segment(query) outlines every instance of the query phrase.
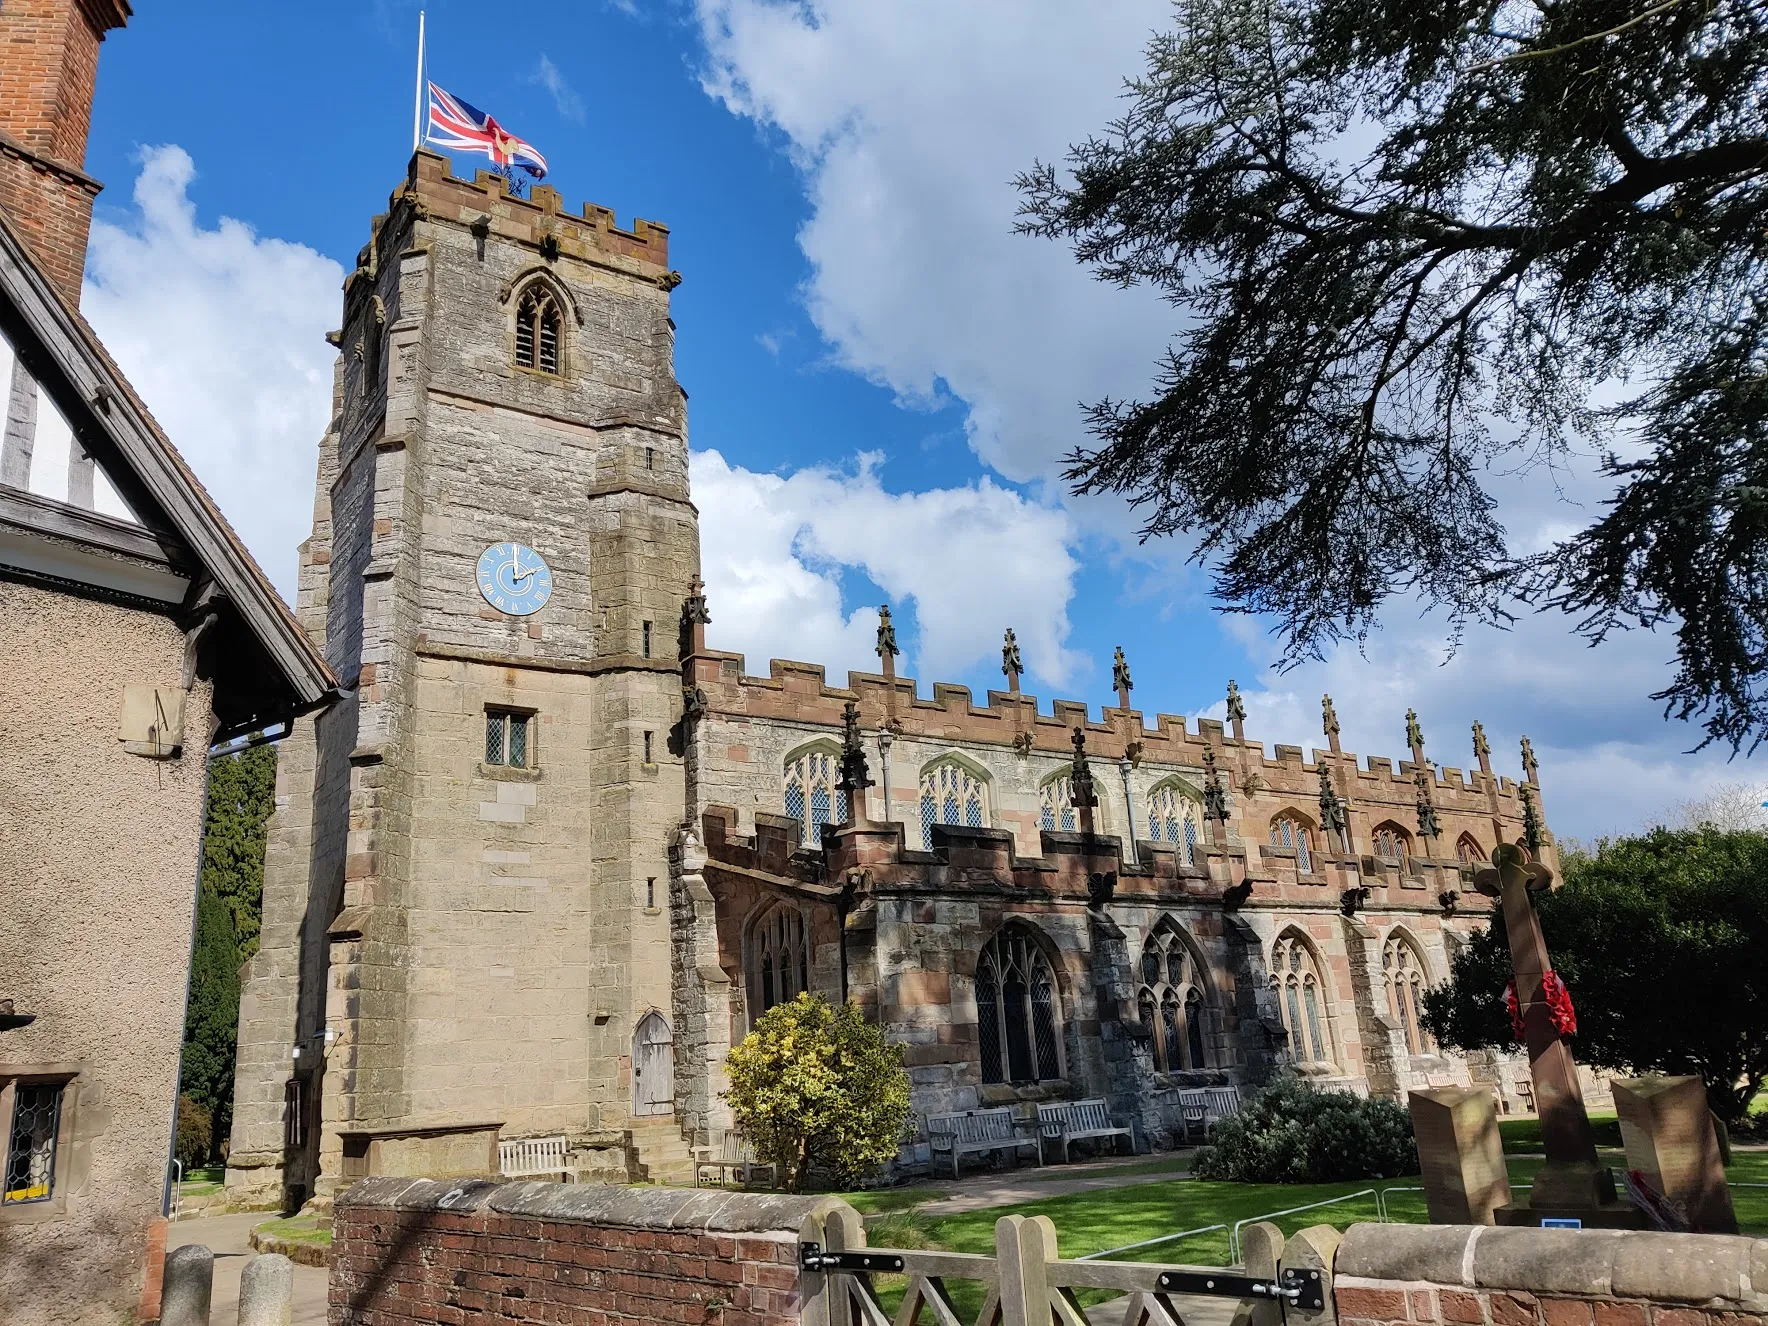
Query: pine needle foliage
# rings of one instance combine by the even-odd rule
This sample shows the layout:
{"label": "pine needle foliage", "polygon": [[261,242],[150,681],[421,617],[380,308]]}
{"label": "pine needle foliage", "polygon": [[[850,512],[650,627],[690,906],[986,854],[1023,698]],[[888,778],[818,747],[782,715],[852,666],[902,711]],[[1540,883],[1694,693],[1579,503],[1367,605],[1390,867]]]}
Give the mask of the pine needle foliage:
{"label": "pine needle foliage", "polygon": [[[1087,413],[1096,444],[1076,450],[1066,474],[1078,491],[1126,493],[1144,514],[1143,536],[1182,535],[1211,572],[1223,608],[1272,618],[1291,664],[1367,635],[1395,596],[1444,610],[1455,639],[1469,622],[1506,624],[1525,608],[1565,610],[1594,644],[1620,628],[1661,626],[1676,632],[1677,672],[1657,697],[1676,716],[1703,720],[1707,740],[1751,747],[1768,732],[1768,7],[1756,0],[1443,0],[1183,0],[1127,90],[1123,118],[1072,150],[1063,171],[1041,162],[1019,177],[1022,232],[1065,240],[1102,281],[1160,290],[1181,322],[1147,401],[1100,400]],[[1490,475],[1535,466],[1541,483],[1578,448],[1602,456],[1617,497],[1571,536],[1544,548],[1538,516],[1509,529],[1486,485]]]}

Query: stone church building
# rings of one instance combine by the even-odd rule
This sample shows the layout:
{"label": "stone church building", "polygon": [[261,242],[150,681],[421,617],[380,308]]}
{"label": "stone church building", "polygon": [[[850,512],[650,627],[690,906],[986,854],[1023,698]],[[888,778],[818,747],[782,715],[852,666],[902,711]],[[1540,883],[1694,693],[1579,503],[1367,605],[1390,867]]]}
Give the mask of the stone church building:
{"label": "stone church building", "polygon": [[283,743],[265,879],[262,947],[245,973],[229,1188],[236,1201],[321,1198],[362,1173],[483,1173],[500,1138],[565,1135],[584,1171],[671,1178],[729,1123],[720,1099],[724,1054],[764,1009],[805,989],[859,1002],[904,1048],[918,1112],[1102,1095],[1156,1146],[1176,1138],[1178,1090],[1207,1082],[1255,1085],[1288,1064],[1319,1083],[1396,1097],[1412,1086],[1489,1081],[1508,1105],[1526,1104],[1526,1068],[1439,1055],[1417,1020],[1422,989],[1444,978],[1455,944],[1487,919],[1468,872],[1500,840],[1532,839],[1551,861],[1533,760],[1524,746],[1522,783],[1496,773],[1477,728],[1469,770],[1430,763],[1415,719],[1400,762],[1342,752],[1328,701],[1322,750],[1265,746],[1245,736],[1243,706],[1231,689],[1227,724],[1139,713],[1121,656],[1115,705],[1039,701],[1020,691],[1017,645],[1003,648],[1005,690],[987,694],[895,676],[894,633],[880,630],[880,670],[835,684],[814,664],[773,661],[760,676],[714,645],[718,604],[703,597],[683,393],[674,376],[668,229],[590,205],[571,215],[550,187],[514,199],[493,175],[458,180],[441,157],[420,150],[345,284],[331,423],[320,448],[313,534],[302,550],[297,616],[345,687],[345,698]]}

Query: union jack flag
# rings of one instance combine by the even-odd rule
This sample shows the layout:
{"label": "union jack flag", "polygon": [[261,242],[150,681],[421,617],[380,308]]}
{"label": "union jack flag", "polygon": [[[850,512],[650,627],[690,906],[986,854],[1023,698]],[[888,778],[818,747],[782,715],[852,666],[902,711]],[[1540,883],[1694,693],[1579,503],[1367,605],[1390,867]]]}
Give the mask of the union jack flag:
{"label": "union jack flag", "polygon": [[548,171],[545,159],[532,145],[508,132],[492,117],[430,82],[429,87],[428,143],[452,150],[485,153],[505,175],[518,165],[536,179],[543,179]]}

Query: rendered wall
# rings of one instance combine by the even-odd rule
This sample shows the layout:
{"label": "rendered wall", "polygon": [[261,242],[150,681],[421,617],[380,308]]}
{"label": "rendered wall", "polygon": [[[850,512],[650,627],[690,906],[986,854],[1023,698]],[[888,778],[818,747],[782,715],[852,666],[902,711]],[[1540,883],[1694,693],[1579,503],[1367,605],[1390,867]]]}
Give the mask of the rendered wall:
{"label": "rendered wall", "polygon": [[159,760],[125,752],[117,734],[125,685],[180,686],[184,634],[165,616],[0,581],[0,661],[14,696],[0,723],[0,990],[36,1022],[0,1035],[0,1081],[15,1071],[64,1065],[78,1072],[65,1098],[54,1200],[0,1209],[0,1316],[12,1323],[114,1321],[137,1308],[149,1227],[163,1212],[195,901],[210,716],[208,687],[202,682],[186,697],[182,754]]}

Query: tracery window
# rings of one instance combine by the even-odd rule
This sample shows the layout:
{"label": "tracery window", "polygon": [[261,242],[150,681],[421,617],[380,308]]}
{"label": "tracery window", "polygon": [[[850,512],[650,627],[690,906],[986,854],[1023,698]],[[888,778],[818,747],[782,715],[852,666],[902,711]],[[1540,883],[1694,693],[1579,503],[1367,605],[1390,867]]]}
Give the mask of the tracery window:
{"label": "tracery window", "polygon": [[1277,992],[1283,1025],[1289,1033],[1292,1057],[1299,1062],[1330,1064],[1333,1058],[1328,1031],[1323,984],[1314,952],[1297,931],[1286,931],[1273,944],[1271,970],[1273,986]]}
{"label": "tracery window", "polygon": [[975,978],[981,1070],[984,1083],[1028,1083],[1061,1078],[1060,1011],[1056,979],[1046,954],[1026,927],[1009,924],[982,949]]}
{"label": "tracery window", "polygon": [[925,848],[932,849],[932,827],[937,824],[962,825],[974,828],[986,827],[988,820],[984,783],[967,768],[953,760],[944,760],[927,767],[920,775],[920,812]]}
{"label": "tracery window", "polygon": [[1164,918],[1145,939],[1141,954],[1138,1005],[1143,1023],[1153,1038],[1155,1068],[1159,1071],[1198,1070],[1209,1067],[1206,1045],[1205,1007],[1202,989],[1204,974],[1197,955],[1175,922]]}
{"label": "tracery window", "polygon": [[1390,1012],[1401,1025],[1409,1054],[1416,1055],[1432,1053],[1435,1047],[1423,1025],[1424,993],[1427,983],[1422,956],[1408,936],[1396,930],[1386,941],[1383,951],[1383,970],[1387,982]]}
{"label": "tracery window", "polygon": [[[1040,789],[1040,829],[1073,832],[1080,828],[1080,812],[1073,806],[1073,785],[1071,776],[1066,770],[1045,780]],[[1094,793],[1097,803],[1094,809],[1095,823],[1102,826],[1106,821],[1106,797],[1096,778]]]}
{"label": "tracery window", "polygon": [[1282,816],[1271,823],[1270,839],[1273,846],[1294,851],[1298,871],[1305,874],[1313,874],[1311,831],[1309,825],[1298,816],[1292,814]]}
{"label": "tracery window", "polygon": [[810,960],[807,928],[802,911],[790,904],[780,903],[764,914],[751,929],[748,959],[749,1011],[751,1021],[772,1006],[789,1001],[810,988],[809,971]]}
{"label": "tracery window", "polygon": [[1410,856],[1411,844],[1410,835],[1397,825],[1389,822],[1378,826],[1374,832],[1375,855],[1385,861],[1398,866],[1402,874],[1410,873]]}
{"label": "tracery window", "polygon": [[515,361],[518,366],[556,375],[560,372],[560,346],[562,321],[558,302],[553,293],[542,284],[537,283],[529,286],[518,304],[516,321]]}
{"label": "tracery window", "polygon": [[1197,801],[1175,782],[1169,781],[1158,785],[1150,791],[1148,805],[1149,837],[1154,841],[1178,845],[1182,862],[1187,865],[1195,865],[1199,831],[1200,814]]}
{"label": "tracery window", "polygon": [[1465,833],[1458,839],[1456,847],[1457,858],[1463,865],[1472,865],[1484,862],[1487,858],[1483,849],[1471,833]]}
{"label": "tracery window", "polygon": [[783,768],[784,813],[794,822],[793,843],[820,849],[823,825],[844,823],[847,818],[847,792],[836,788],[838,769],[838,753],[833,744],[808,748],[789,757]]}

